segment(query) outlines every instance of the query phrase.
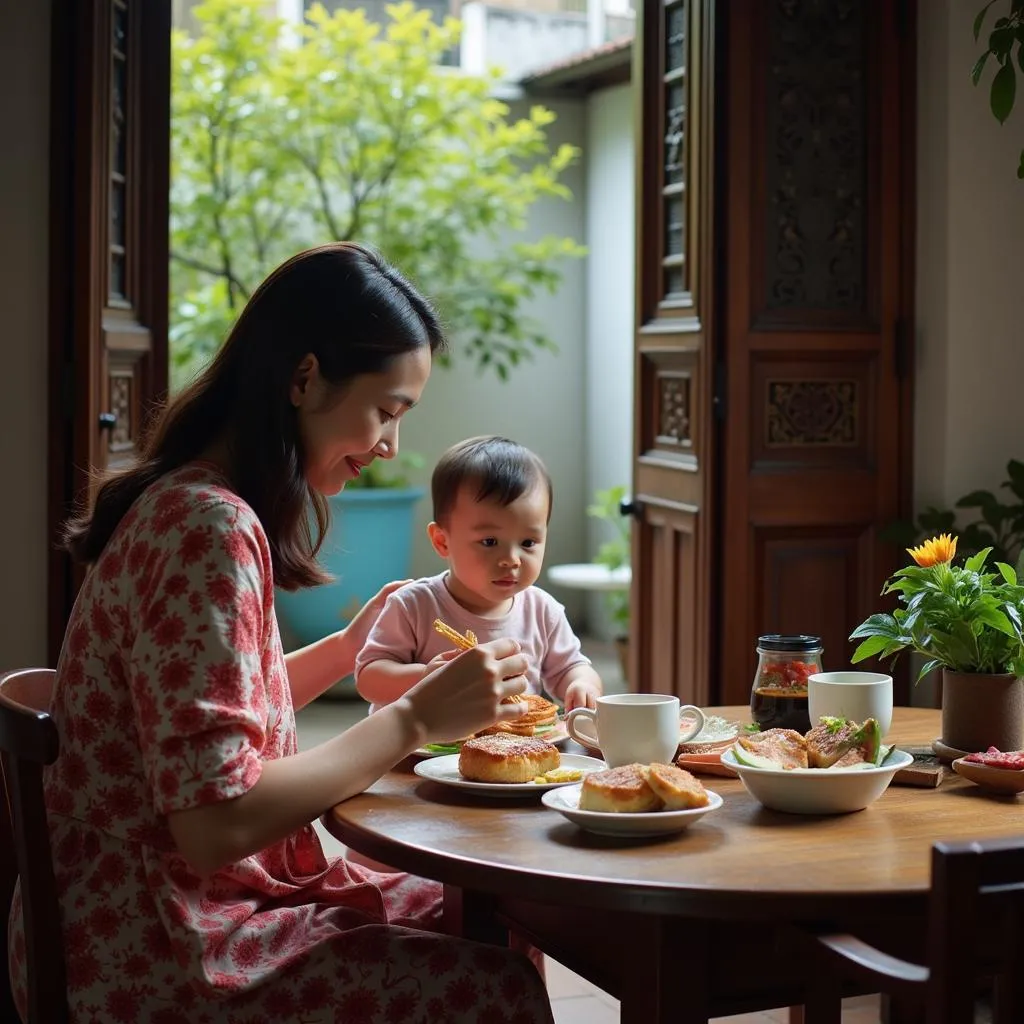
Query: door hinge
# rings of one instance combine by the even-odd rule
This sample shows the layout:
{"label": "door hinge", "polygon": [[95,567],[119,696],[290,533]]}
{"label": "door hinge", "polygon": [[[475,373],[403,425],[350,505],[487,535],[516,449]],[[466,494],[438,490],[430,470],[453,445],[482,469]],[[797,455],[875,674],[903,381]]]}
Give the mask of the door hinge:
{"label": "door hinge", "polygon": [[712,402],[713,414],[716,419],[724,420],[726,415],[726,369],[724,361],[717,361],[714,366],[714,377]]}
{"label": "door hinge", "polygon": [[894,327],[893,349],[894,357],[894,372],[897,380],[903,381],[910,370],[911,344],[910,332],[907,322],[904,318],[897,318]]}

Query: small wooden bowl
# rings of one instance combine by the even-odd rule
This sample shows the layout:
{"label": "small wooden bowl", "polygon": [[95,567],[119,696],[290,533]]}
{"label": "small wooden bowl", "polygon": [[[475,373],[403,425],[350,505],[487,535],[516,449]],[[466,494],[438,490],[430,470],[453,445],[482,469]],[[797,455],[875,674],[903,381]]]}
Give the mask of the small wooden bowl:
{"label": "small wooden bowl", "polygon": [[986,789],[996,792],[1008,794],[1016,794],[1024,792],[1024,770],[1000,768],[968,761],[964,758],[958,758],[952,761],[952,768],[957,774]]}

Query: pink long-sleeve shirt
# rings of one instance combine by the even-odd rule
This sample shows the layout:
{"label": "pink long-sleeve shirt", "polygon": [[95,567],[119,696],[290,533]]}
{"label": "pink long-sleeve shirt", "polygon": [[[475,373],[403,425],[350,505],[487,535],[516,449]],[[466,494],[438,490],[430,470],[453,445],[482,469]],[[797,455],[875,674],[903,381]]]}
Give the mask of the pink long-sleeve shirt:
{"label": "pink long-sleeve shirt", "polygon": [[390,595],[357,659],[355,672],[357,683],[361,671],[372,662],[383,659],[401,664],[426,663],[439,654],[452,649],[452,643],[434,630],[433,623],[438,617],[462,634],[471,629],[480,643],[509,636],[519,641],[529,661],[527,676],[529,693],[545,693],[563,705],[569,670],[576,666],[590,664],[567,620],[564,607],[543,590],[533,586],[514,596],[511,611],[499,618],[483,618],[464,609],[450,594],[445,583],[445,572],[435,576],[418,579]]}

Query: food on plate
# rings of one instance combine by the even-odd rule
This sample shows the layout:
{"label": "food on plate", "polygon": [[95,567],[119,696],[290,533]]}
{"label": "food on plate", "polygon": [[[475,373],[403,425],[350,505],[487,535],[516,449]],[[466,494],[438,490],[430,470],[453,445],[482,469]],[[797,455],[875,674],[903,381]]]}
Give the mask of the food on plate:
{"label": "food on plate", "polygon": [[647,780],[647,766],[635,763],[588,774],[582,784],[578,808],[582,810],[616,813],[639,813],[661,810],[662,800],[654,792]]}
{"label": "food on plate", "polygon": [[559,767],[536,777],[533,781],[538,784],[565,783],[569,783],[579,781],[584,775],[582,769],[576,768]]}
{"label": "food on plate", "polygon": [[541,739],[504,733],[475,737],[464,742],[459,752],[458,770],[461,776],[470,781],[493,783],[525,783],[560,767],[560,756],[557,748]]}
{"label": "food on plate", "polygon": [[702,784],[688,772],[673,765],[636,763],[587,774],[582,784],[579,801],[579,810],[612,813],[639,813],[686,809],[707,806],[709,798]]}
{"label": "food on plate", "polygon": [[1024,751],[1018,751],[1004,752],[991,745],[987,751],[971,753],[965,756],[962,760],[995,768],[1024,771]]}
{"label": "food on plate", "polygon": [[881,729],[872,717],[859,724],[841,717],[821,717],[818,724],[804,735],[790,729],[772,729],[739,738],[731,749],[737,762],[743,766],[779,770],[817,769],[822,770],[880,766],[893,748],[882,744]]}
{"label": "food on plate", "polygon": [[462,650],[467,650],[477,645],[477,638],[473,631],[467,629],[464,635],[459,633],[441,619],[438,618],[434,620],[433,627],[435,631],[450,641],[453,645]]}
{"label": "food on plate", "polygon": [[537,694],[516,695],[514,701],[507,698],[501,703],[521,702],[527,707],[522,716],[513,720],[500,722],[480,731],[477,735],[505,733],[527,736],[541,736],[546,731],[550,731],[557,723],[558,706]]}
{"label": "food on plate", "polygon": [[738,723],[730,722],[719,716],[712,716],[708,715],[700,732],[689,740],[680,744],[679,753],[699,755],[720,752],[732,744],[736,738],[739,730]]}
{"label": "food on plate", "polygon": [[762,761],[773,762],[772,767],[795,768],[808,768],[808,759],[806,742],[804,736],[795,730],[777,728],[746,736],[740,737],[733,748],[737,759],[742,763],[757,767],[767,767]]}
{"label": "food on plate", "polygon": [[710,799],[702,784],[689,772],[674,765],[653,763],[648,766],[647,783],[662,802],[666,810],[681,810],[707,806]]}
{"label": "food on plate", "polygon": [[865,762],[875,763],[881,739],[881,733],[876,721],[870,718],[860,725],[844,718],[824,717],[806,735],[809,768],[846,767]]}

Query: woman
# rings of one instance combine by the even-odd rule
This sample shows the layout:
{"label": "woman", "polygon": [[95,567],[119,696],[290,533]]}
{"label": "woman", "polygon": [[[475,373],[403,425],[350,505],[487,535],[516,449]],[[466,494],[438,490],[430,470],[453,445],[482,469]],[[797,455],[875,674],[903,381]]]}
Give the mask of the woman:
{"label": "woman", "polygon": [[[348,672],[389,590],[377,595],[346,629],[285,657],[272,605],[275,585],[295,589],[324,581],[315,557],[326,523],[325,495],[336,493],[374,459],[395,457],[401,416],[418,401],[444,337],[431,307],[400,275],[362,247],[342,242],[302,253],[278,268],[255,292],[213,364],[166,408],[134,468],[102,484],[92,510],[69,524],[66,540],[72,554],[91,567],[74,608],[59,662],[53,712],[60,736],[60,756],[46,775],[46,795],[63,924],[71,1021],[235,1024],[277,1021],[551,1021],[541,978],[522,954],[440,935],[440,886],[402,874],[382,875],[325,856],[310,822],[331,805],[360,792],[413,749],[516,714],[501,698],[525,689],[525,659],[511,639],[484,644],[440,668],[393,705],[318,747],[297,754],[294,712]],[[12,974],[21,1012],[25,1012],[24,941],[19,895],[12,906]]]}

